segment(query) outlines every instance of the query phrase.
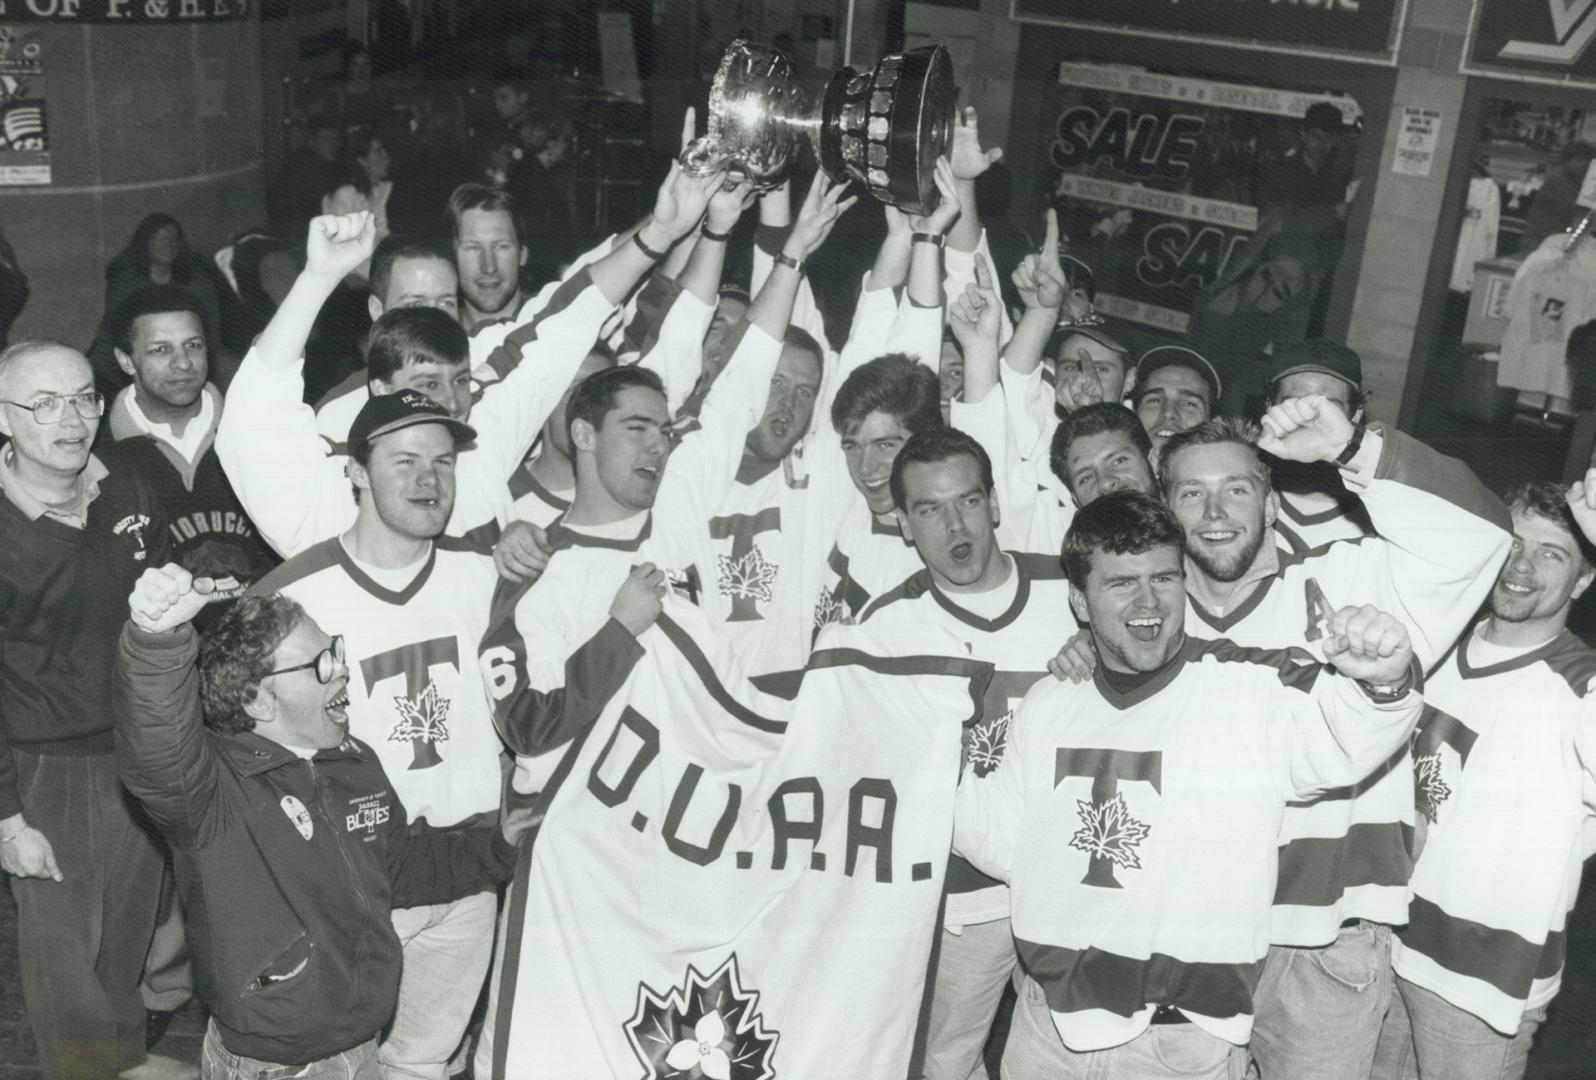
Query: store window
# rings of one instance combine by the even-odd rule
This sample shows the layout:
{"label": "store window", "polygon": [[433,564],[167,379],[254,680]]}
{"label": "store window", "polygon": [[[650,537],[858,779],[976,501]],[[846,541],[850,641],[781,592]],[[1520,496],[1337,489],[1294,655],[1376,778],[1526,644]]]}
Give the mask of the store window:
{"label": "store window", "polygon": [[1098,310],[1146,341],[1179,340],[1200,350],[1221,370],[1229,410],[1243,410],[1260,390],[1273,343],[1319,335],[1323,327],[1332,279],[1345,247],[1348,215],[1360,188],[1355,176],[1363,111],[1350,93],[1309,92],[1081,62],[1064,62],[1043,106],[1052,139],[1047,152],[1053,199],[1071,254],[1092,267]]}

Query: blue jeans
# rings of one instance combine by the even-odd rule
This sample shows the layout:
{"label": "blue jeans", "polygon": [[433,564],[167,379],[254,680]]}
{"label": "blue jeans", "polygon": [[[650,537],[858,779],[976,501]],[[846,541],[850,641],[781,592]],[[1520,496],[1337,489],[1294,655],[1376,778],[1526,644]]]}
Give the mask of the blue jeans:
{"label": "blue jeans", "polygon": [[1370,1080],[1381,1025],[1394,996],[1390,952],[1390,927],[1362,921],[1342,928],[1335,942],[1323,948],[1272,947],[1255,994],[1255,1021],[1252,1050],[1262,1080]]}
{"label": "blue jeans", "polygon": [[448,903],[393,910],[392,923],[403,948],[403,968],[395,1014],[378,1052],[384,1079],[443,1080],[470,1019],[491,963],[497,907],[496,892],[482,892]]}
{"label": "blue jeans", "polygon": [[1393,1018],[1405,1017],[1411,1039],[1403,1042],[1398,1031],[1388,1031],[1382,1043],[1395,1053],[1382,1052],[1382,1076],[1387,1080],[1402,1080],[1416,1076],[1421,1080],[1523,1080],[1535,1032],[1546,1018],[1545,1006],[1526,1011],[1513,1038],[1499,1033],[1479,1018],[1430,991],[1398,976],[1396,982],[1402,1008],[1393,1010]]}
{"label": "blue jeans", "polygon": [[1248,1060],[1247,1049],[1230,1044],[1192,1023],[1151,1026],[1130,1042],[1101,1051],[1075,1052],[1065,1047],[1056,1029],[1041,986],[1027,976],[1019,993],[1001,1066],[1001,1080],[1242,1080]]}
{"label": "blue jeans", "polygon": [[234,1054],[224,1046],[213,1019],[208,1024],[201,1055],[200,1080],[378,1080],[377,1047],[375,1037],[353,1048],[329,1057],[301,1065],[283,1065]]}
{"label": "blue jeans", "polygon": [[1017,962],[1008,918],[963,927],[959,935],[939,928],[940,945],[931,998],[922,1075],[923,1080],[989,1080],[982,1055],[1001,997]]}

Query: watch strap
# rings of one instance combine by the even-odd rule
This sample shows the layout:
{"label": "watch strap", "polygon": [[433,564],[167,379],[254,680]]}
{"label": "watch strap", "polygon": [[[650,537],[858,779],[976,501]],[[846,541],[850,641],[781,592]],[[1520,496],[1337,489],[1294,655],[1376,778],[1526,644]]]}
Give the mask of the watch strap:
{"label": "watch strap", "polygon": [[1367,428],[1365,424],[1359,423],[1353,426],[1352,434],[1347,443],[1339,455],[1335,458],[1334,463],[1337,467],[1346,467],[1360,450],[1364,440]]}

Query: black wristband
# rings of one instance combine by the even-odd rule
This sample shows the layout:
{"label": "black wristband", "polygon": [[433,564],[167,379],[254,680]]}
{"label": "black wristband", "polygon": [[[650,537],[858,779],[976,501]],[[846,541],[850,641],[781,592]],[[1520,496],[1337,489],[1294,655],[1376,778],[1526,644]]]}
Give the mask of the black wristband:
{"label": "black wristband", "polygon": [[633,233],[632,240],[639,250],[652,260],[657,262],[665,258],[667,252],[657,251],[648,246],[641,238],[641,230]]}
{"label": "black wristband", "polygon": [[731,236],[731,231],[729,230],[723,233],[718,233],[711,230],[706,223],[701,228],[700,233],[703,238],[715,242],[725,242],[729,240]]}
{"label": "black wristband", "polygon": [[912,242],[917,243],[930,243],[940,248],[944,248],[946,243],[946,234],[934,234],[922,232],[914,232],[912,235]]}
{"label": "black wristband", "polygon": [[787,266],[799,273],[803,273],[803,265],[801,261],[790,256],[783,252],[779,252],[774,257],[774,264]]}
{"label": "black wristband", "polygon": [[1334,464],[1338,467],[1346,467],[1356,455],[1361,447],[1366,433],[1366,426],[1360,423],[1354,425],[1352,434],[1343,450],[1334,460]]}

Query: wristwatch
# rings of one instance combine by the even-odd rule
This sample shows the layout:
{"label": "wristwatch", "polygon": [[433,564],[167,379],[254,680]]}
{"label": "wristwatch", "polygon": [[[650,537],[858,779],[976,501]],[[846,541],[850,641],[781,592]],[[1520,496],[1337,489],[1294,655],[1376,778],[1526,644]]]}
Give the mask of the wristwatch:
{"label": "wristwatch", "polygon": [[1372,684],[1363,680],[1357,680],[1358,684],[1365,694],[1376,704],[1392,704],[1404,698],[1410,690],[1413,681],[1411,673],[1407,673],[1399,683],[1388,685],[1380,685]]}
{"label": "wristwatch", "polygon": [[1366,433],[1366,425],[1359,423],[1354,425],[1352,433],[1346,445],[1338,456],[1334,460],[1334,464],[1338,467],[1346,467],[1356,455],[1361,447]]}

